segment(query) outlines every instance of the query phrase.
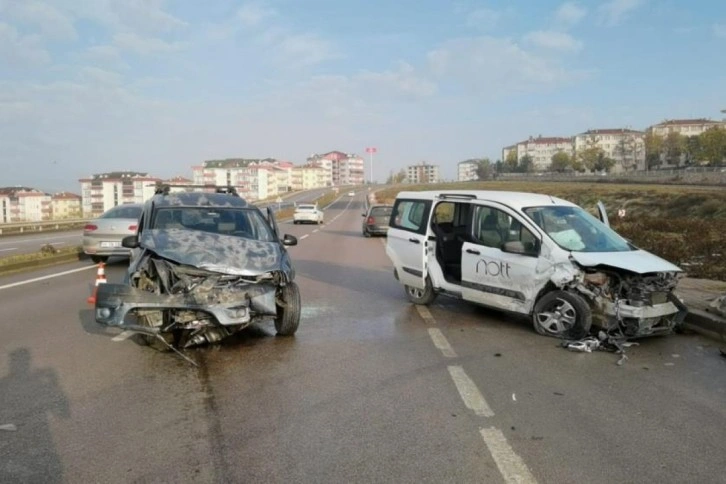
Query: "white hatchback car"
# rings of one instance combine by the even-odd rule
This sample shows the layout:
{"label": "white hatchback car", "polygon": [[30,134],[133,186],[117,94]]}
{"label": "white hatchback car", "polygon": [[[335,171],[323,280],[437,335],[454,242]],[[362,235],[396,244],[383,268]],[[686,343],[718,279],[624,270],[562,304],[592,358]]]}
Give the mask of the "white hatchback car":
{"label": "white hatchback car", "polygon": [[309,223],[322,224],[324,221],[324,212],[318,208],[316,204],[297,204],[293,216],[293,224],[304,223]]}
{"label": "white hatchback car", "polygon": [[439,293],[506,311],[531,316],[535,329],[540,334],[567,339],[577,339],[587,336],[593,324],[615,335],[628,338],[670,333],[685,317],[687,309],[674,293],[681,268],[634,246],[609,227],[604,207],[598,203],[599,219],[571,202],[542,194],[496,191],[455,191],[400,192],[396,199],[388,233],[386,253],[394,265],[394,275],[404,286],[409,299],[416,304],[430,304]]}

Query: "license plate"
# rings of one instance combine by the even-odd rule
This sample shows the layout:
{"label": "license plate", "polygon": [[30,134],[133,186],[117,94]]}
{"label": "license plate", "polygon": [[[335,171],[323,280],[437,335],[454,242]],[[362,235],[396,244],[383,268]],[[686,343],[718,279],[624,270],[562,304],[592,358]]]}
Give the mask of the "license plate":
{"label": "license plate", "polygon": [[103,248],[110,248],[119,247],[121,246],[120,242],[114,241],[103,241],[105,242],[101,242],[100,245]]}

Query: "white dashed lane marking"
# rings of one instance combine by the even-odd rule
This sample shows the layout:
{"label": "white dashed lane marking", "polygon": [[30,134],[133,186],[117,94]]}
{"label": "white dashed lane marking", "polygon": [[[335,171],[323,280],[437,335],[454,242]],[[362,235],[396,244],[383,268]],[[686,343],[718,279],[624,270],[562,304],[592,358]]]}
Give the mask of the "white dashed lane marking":
{"label": "white dashed lane marking", "polygon": [[452,358],[456,358],[457,356],[450,344],[441,331],[437,328],[429,328],[428,331],[431,338],[434,344],[442,353],[445,357]]}
{"label": "white dashed lane marking", "polygon": [[480,433],[504,479],[506,483],[529,484],[535,484],[536,480],[524,462],[514,451],[503,434],[499,429],[493,428],[481,428]]}
{"label": "white dashed lane marking", "polygon": [[436,325],[436,321],[431,314],[427,307],[422,305],[416,305],[416,308],[419,314],[424,320],[427,324],[434,325]]}
{"label": "white dashed lane marking", "polygon": [[448,369],[459,393],[467,408],[471,409],[476,415],[486,417],[493,417],[494,413],[489,406],[476,385],[465,372],[461,366],[449,366]]}
{"label": "white dashed lane marking", "polygon": [[306,238],[310,235],[309,234],[305,234],[300,237],[301,240]]}

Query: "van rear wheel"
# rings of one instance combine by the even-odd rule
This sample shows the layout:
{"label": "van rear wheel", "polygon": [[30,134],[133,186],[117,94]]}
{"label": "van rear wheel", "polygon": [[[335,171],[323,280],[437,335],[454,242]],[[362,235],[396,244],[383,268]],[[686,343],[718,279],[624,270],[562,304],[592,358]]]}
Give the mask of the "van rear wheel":
{"label": "van rear wheel", "polygon": [[576,340],[588,336],[592,321],[592,316],[589,304],[580,296],[572,292],[557,290],[548,293],[541,297],[535,305],[533,313],[533,324],[535,329],[539,334],[558,338]]}
{"label": "van rear wheel", "polygon": [[422,305],[427,305],[433,302],[437,295],[432,286],[430,279],[426,276],[425,283],[425,287],[422,289],[406,285],[405,288],[406,294],[409,300],[415,304]]}

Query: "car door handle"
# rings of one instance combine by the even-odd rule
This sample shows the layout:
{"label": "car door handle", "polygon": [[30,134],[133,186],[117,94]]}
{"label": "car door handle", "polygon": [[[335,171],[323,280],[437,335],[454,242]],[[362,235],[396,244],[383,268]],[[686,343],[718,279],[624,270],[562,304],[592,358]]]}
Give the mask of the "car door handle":
{"label": "car door handle", "polygon": [[477,250],[471,249],[467,249],[466,252],[470,254],[479,255],[480,255],[480,252]]}
{"label": "car door handle", "polygon": [[416,244],[420,244],[420,241],[418,239],[414,238],[410,238],[409,241]]}

